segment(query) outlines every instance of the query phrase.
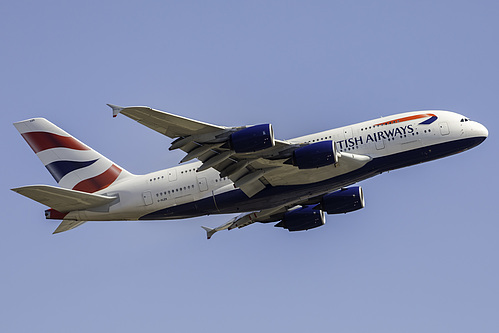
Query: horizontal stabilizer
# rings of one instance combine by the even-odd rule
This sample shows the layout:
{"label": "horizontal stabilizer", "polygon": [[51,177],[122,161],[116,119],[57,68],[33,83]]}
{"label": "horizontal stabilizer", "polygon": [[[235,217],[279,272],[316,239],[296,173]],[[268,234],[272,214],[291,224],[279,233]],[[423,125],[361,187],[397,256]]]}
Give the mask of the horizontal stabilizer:
{"label": "horizontal stabilizer", "polygon": [[65,220],[63,221],[62,221],[53,233],[54,234],[55,234],[67,231],[75,228],[85,223],[87,221],[79,221],[69,220]]}
{"label": "horizontal stabilizer", "polygon": [[12,189],[13,191],[45,205],[62,213],[79,210],[84,210],[109,204],[117,199],[117,197],[111,197],[94,194],[73,190],[46,185],[31,185]]}

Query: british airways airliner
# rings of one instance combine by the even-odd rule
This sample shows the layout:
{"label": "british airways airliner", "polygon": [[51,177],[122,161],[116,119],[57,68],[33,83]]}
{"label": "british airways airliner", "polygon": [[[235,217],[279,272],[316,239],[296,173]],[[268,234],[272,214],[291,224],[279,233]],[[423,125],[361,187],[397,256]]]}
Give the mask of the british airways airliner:
{"label": "british airways airliner", "polygon": [[[465,151],[482,143],[488,137],[488,131],[483,125],[457,113],[446,111],[427,111],[407,112],[287,140],[276,140],[271,124],[228,127],[201,122],[147,107],[121,107],[110,105],[115,116],[122,114],[174,140],[169,149],[180,149],[186,153],[179,166],[142,175],[135,175],[127,171],[42,117],[18,122],[14,125],[60,186],[38,185],[23,186],[11,190],[50,207],[44,212],[47,219],[63,220],[53,233],[58,233],[75,228],[88,221],[169,220],[215,214],[240,214],[217,228],[204,227],[209,240],[219,230],[241,228],[256,222],[271,223],[290,231],[302,231],[322,226],[325,222],[325,214],[337,214],[355,211],[365,206],[363,189],[353,184],[387,171],[437,159]],[[185,163],[195,159],[199,161]]]}

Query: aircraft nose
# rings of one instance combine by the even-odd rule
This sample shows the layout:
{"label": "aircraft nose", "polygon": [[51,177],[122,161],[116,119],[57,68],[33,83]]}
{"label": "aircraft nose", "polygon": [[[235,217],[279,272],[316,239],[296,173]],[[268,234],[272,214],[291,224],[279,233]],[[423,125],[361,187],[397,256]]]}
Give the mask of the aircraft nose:
{"label": "aircraft nose", "polygon": [[478,137],[483,137],[483,139],[487,138],[488,136],[488,132],[487,128],[483,125],[477,122],[476,122],[472,128],[473,132],[474,135]]}

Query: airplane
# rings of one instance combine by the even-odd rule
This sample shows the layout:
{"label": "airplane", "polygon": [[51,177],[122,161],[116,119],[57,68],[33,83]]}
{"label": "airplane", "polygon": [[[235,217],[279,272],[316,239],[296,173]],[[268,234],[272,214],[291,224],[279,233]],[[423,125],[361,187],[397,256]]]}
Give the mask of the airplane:
{"label": "airplane", "polygon": [[355,211],[366,207],[362,187],[352,185],[381,173],[457,154],[481,144],[489,134],[485,126],[462,115],[449,111],[433,110],[406,112],[286,140],[275,139],[272,124],[265,124],[229,127],[210,124],[142,106],[122,107],[109,104],[115,117],[122,114],[174,140],[168,150],[180,149],[186,153],[178,166],[142,175],[134,175],[108,159],[44,118],[35,118],[13,123],[16,128],[51,174],[60,187],[45,185],[31,185],[11,189],[16,192],[49,207],[45,212],[46,219],[63,220],[53,234],[73,229],[88,221],[142,221],[182,219],[214,214],[240,214],[216,228],[204,227],[208,240],[218,231],[245,227],[256,222],[274,224],[289,231],[303,231],[325,225],[325,214],[341,214]]}

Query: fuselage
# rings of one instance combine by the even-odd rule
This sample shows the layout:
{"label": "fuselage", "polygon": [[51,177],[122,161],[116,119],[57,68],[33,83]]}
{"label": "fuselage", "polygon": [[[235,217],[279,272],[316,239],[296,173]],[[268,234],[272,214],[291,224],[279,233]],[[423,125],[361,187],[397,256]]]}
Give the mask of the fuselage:
{"label": "fuselage", "polygon": [[[219,172],[212,168],[201,172],[196,172],[202,162],[189,163],[147,174],[130,177],[96,193],[111,196],[118,196],[119,200],[109,207],[108,211],[91,210],[70,212],[65,218],[88,221],[111,220],[160,220],[185,218],[213,214],[238,213],[271,208],[297,198],[308,200],[325,194],[374,176],[383,172],[452,155],[471,148],[481,143],[488,135],[487,129],[482,125],[459,114],[447,111],[419,111],[394,115],[287,140],[291,143],[313,143],[326,140],[334,140],[339,154],[353,154],[370,156],[371,160],[361,167],[351,171],[347,167],[343,173],[340,164],[300,172],[301,176],[293,178],[282,176],[282,180],[277,176],[273,177],[274,181],[258,194],[250,198],[237,188],[230,179],[220,176]],[[332,168],[338,168],[335,173],[332,177]]]}

